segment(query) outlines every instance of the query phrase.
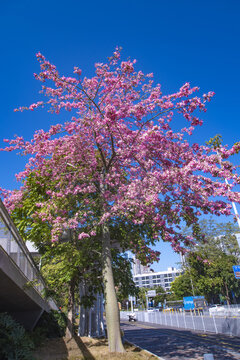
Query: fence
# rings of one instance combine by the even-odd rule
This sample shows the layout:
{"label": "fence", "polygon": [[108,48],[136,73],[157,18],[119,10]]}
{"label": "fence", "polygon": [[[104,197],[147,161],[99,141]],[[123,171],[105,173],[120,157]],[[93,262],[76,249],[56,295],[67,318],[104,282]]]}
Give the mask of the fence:
{"label": "fence", "polygon": [[211,308],[211,306],[209,310],[210,315],[215,315],[222,316],[226,317],[226,316],[230,317],[235,316],[239,317],[240,315],[240,306],[239,304],[235,304],[233,305],[222,305],[215,307]]}
{"label": "fence", "polygon": [[[143,311],[138,311],[134,314],[136,314],[137,321],[155,324],[163,325],[169,327],[175,327],[175,328],[192,330],[204,332],[218,333],[233,336],[240,336],[240,318],[234,317],[221,317],[205,315],[201,314],[195,315],[192,313],[184,314],[186,313],[171,313],[155,311],[151,312]],[[129,312],[120,311],[120,316],[121,320],[128,320],[128,315],[131,313]]]}

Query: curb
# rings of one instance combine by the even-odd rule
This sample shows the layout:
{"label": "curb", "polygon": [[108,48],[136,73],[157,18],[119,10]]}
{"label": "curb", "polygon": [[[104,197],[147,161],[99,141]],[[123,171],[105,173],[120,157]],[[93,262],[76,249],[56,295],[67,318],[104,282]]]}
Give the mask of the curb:
{"label": "curb", "polygon": [[130,344],[128,345],[132,345],[144,351],[160,360],[167,360],[163,358],[158,356],[155,354],[143,348],[138,345],[127,340],[126,340],[123,342]]}

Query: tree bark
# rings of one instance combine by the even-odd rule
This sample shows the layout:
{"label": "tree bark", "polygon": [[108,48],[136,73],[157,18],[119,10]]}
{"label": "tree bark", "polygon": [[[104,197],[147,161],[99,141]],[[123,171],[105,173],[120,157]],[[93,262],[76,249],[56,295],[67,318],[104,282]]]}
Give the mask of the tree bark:
{"label": "tree bark", "polygon": [[231,302],[230,299],[228,287],[225,281],[224,284],[226,292],[225,291],[226,297],[227,305],[230,305]]}
{"label": "tree bark", "polygon": [[107,332],[109,348],[109,352],[117,352],[121,353],[125,352],[122,342],[120,328],[120,320],[119,311],[113,277],[111,252],[110,239],[109,229],[107,224],[102,224],[102,244],[103,248],[102,252],[103,268],[104,293],[105,297],[105,308],[106,316]]}
{"label": "tree bark", "polygon": [[68,310],[67,323],[66,336],[67,338],[71,338],[75,335],[74,331],[75,319],[75,311],[74,307],[75,303],[75,282],[72,280],[69,287],[68,296]]}

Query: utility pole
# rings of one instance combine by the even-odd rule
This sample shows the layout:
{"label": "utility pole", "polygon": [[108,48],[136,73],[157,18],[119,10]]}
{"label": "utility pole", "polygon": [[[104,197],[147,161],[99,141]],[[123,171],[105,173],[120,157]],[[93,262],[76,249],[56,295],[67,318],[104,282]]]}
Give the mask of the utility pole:
{"label": "utility pole", "polygon": [[[234,212],[236,216],[237,222],[240,230],[240,220],[237,208],[235,202],[232,201],[232,205]],[[217,154],[219,159],[219,163],[222,168],[222,162],[221,157],[218,151],[219,150],[215,150],[217,151]],[[236,236],[238,244],[238,245],[240,249],[240,239],[237,237]],[[229,183],[227,179],[225,177],[225,182],[229,187]]]}

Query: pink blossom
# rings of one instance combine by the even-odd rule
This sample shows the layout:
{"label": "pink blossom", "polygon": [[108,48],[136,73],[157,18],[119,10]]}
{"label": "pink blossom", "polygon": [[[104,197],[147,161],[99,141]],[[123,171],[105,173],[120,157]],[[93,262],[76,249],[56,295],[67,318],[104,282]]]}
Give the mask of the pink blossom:
{"label": "pink blossom", "polygon": [[[35,174],[39,187],[44,193],[44,201],[37,204],[39,211],[35,216],[50,224],[52,228],[52,240],[56,241],[61,236],[63,229],[70,228],[80,232],[79,239],[95,236],[103,225],[120,218],[136,227],[147,223],[153,232],[149,240],[145,237],[135,240],[126,240],[125,246],[135,252],[145,261],[150,262],[160,256],[150,248],[160,239],[170,242],[174,250],[183,253],[192,240],[179,234],[180,219],[185,219],[187,223],[195,224],[202,214],[231,215],[231,200],[240,203],[240,195],[234,188],[240,181],[237,168],[227,163],[230,156],[239,152],[240,147],[238,143],[231,147],[221,146],[217,151],[223,163],[221,167],[215,150],[189,141],[189,137],[202,123],[201,114],[206,111],[206,106],[213,96],[213,92],[196,96],[199,91],[198,87],[192,87],[187,83],[174,93],[162,94],[161,85],[154,85],[153,75],[134,70],[136,61],[122,61],[118,47],[107,63],[97,63],[94,77],[82,78],[82,72],[78,67],[74,68],[73,77],[59,75],[58,69],[38,52],[37,57],[40,64],[40,72],[34,77],[42,83],[42,92],[48,99],[46,103],[38,101],[27,107],[20,107],[17,111],[34,110],[42,106],[52,113],[65,112],[66,122],[52,125],[48,131],[40,130],[36,132],[30,142],[18,137],[7,141],[6,151],[17,151],[29,156],[29,160],[24,170],[17,175],[17,179],[24,182],[22,190],[10,192],[2,189],[2,195],[9,210],[22,206],[23,197],[29,190],[25,182],[31,174]],[[225,183],[224,178],[229,179],[229,187]]]}
{"label": "pink blossom", "polygon": [[81,240],[81,239],[90,237],[90,235],[86,233],[83,232],[78,235],[78,239]]}

